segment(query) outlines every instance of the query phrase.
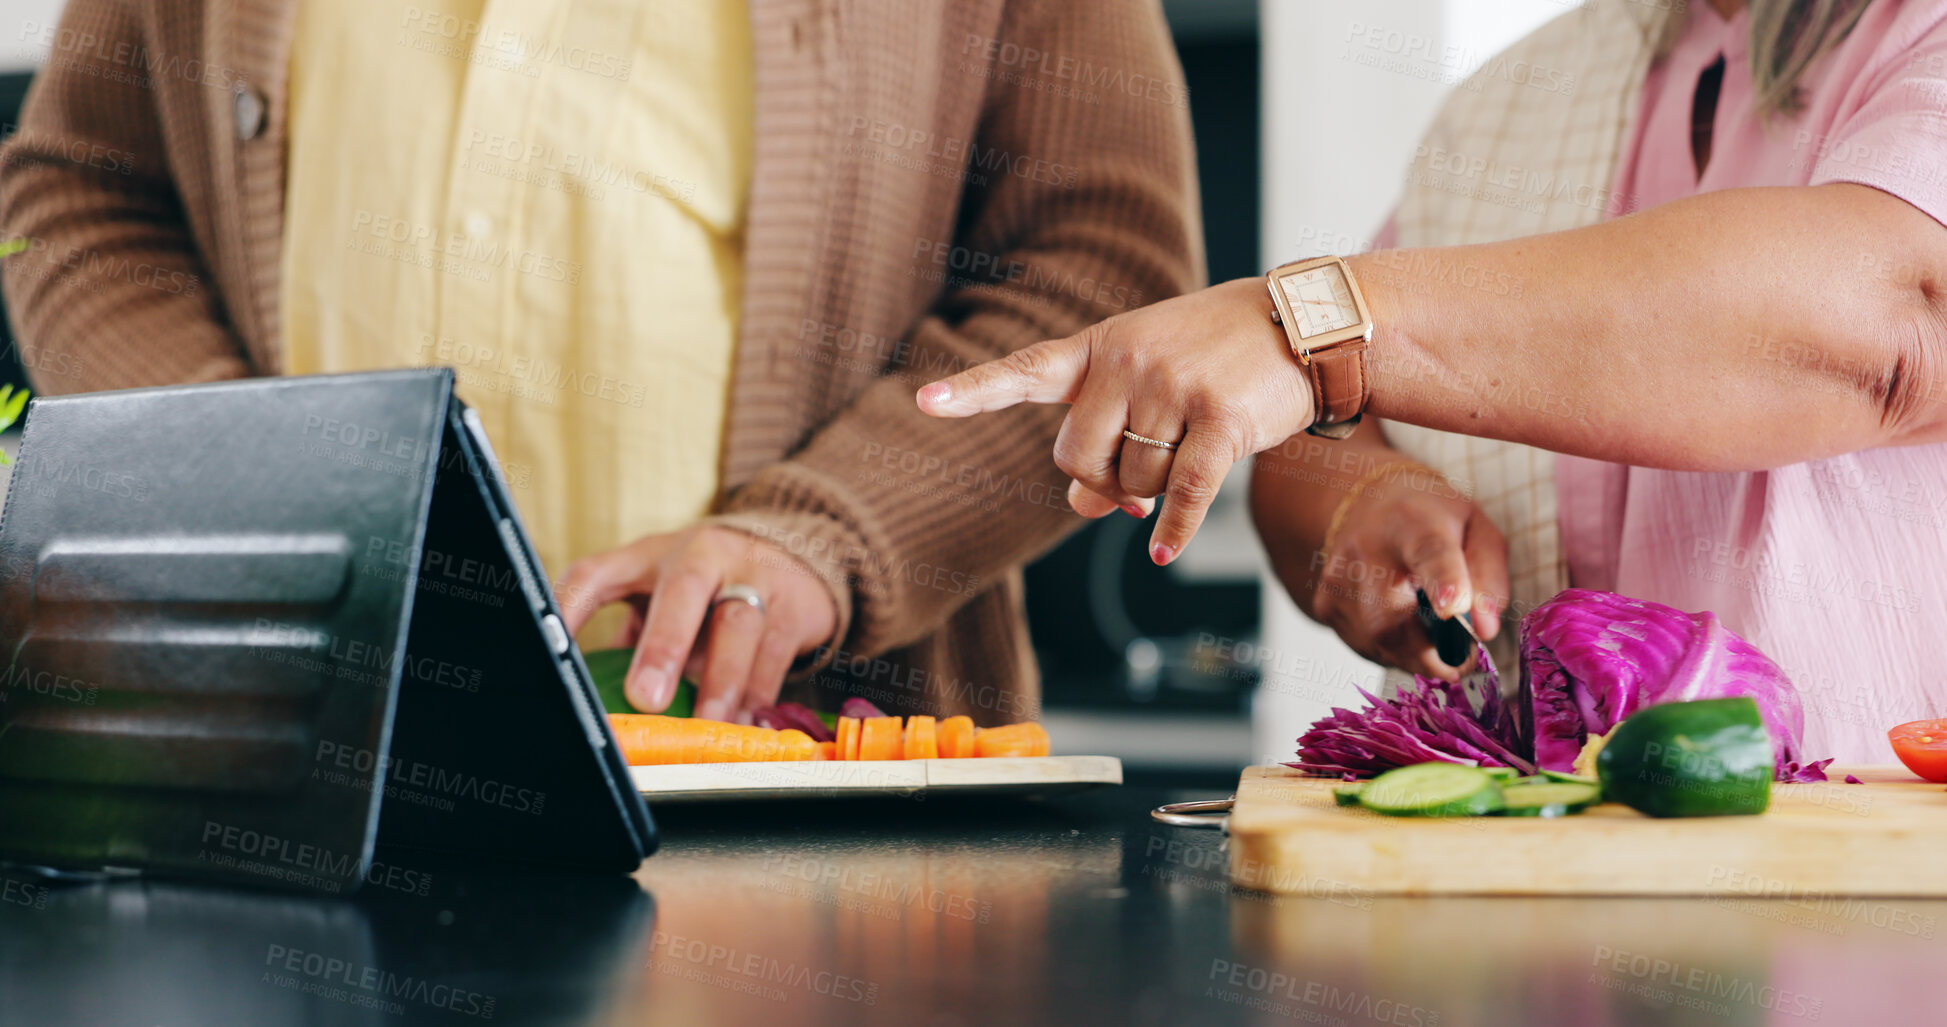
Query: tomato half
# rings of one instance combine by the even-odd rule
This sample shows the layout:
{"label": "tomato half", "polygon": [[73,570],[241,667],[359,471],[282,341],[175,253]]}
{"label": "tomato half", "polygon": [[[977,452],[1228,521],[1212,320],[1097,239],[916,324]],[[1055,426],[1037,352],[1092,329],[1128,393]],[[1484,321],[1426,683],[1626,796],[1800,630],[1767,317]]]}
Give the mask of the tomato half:
{"label": "tomato half", "polygon": [[1947,783],[1947,718],[1911,722],[1897,726],[1888,732],[1888,737],[1898,758],[1919,777],[1929,781]]}

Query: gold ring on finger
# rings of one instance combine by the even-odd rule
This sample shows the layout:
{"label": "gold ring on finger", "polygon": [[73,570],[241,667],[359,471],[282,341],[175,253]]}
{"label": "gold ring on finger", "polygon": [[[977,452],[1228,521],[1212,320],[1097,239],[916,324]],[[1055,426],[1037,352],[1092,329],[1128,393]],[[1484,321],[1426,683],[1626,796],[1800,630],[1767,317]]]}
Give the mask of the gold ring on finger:
{"label": "gold ring on finger", "polygon": [[1169,451],[1177,449],[1177,444],[1148,437],[1126,429],[1121,433],[1128,439],[1147,445]]}

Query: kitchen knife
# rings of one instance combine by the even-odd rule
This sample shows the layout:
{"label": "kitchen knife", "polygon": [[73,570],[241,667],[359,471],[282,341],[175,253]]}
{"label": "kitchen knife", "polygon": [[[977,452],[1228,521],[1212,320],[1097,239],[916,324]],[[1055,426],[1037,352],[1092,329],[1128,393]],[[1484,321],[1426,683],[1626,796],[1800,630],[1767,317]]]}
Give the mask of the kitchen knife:
{"label": "kitchen knife", "polygon": [[1434,644],[1440,660],[1449,666],[1458,668],[1464,664],[1476,646],[1481,646],[1483,653],[1485,649],[1472,625],[1468,614],[1464,613],[1452,618],[1442,618],[1437,615],[1425,591],[1417,590],[1417,619]]}

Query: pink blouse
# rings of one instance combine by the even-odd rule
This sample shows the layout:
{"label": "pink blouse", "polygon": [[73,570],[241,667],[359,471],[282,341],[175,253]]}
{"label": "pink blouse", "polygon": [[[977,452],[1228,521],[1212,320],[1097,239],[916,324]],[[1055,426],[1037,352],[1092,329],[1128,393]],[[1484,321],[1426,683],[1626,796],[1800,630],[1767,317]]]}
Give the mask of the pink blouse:
{"label": "pink blouse", "polygon": [[[1556,484],[1563,543],[1572,583],[1715,613],[1779,663],[1806,697],[1806,754],[1849,762],[1892,762],[1885,729],[1905,721],[1947,713],[1947,445],[1870,450],[1756,473],[1696,473],[1646,469],[1570,457],[1558,457]],[[1756,114],[1747,52],[1748,14],[1725,21],[1707,3],[1693,2],[1690,25],[1672,53],[1648,74],[1639,117],[1618,170],[1616,216],[1718,188],[1853,182],[1885,190],[1947,224],[1947,0],[1874,0],[1847,39],[1803,80],[1803,111],[1764,122]],[[1721,55],[1726,62],[1708,166],[1699,180],[1691,153],[1690,118],[1698,79]],[[1755,337],[1740,341],[1768,375],[1818,388],[1812,370],[1833,357],[1783,341]],[[1855,273],[1897,279],[1914,271],[1886,262],[1870,237],[1828,239],[1825,244],[1856,256]]]}

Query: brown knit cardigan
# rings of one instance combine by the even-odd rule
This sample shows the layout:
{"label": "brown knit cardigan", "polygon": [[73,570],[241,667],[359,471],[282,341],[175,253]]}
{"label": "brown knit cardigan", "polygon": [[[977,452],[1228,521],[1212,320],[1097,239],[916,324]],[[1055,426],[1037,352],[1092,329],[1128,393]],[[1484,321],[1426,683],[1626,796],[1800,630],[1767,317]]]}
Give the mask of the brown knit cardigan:
{"label": "brown knit cardigan", "polygon": [[[749,211],[742,318],[715,521],[776,542],[815,566],[840,599],[840,641],[796,688],[866,696],[887,707],[1011,722],[1038,713],[1038,677],[1024,626],[1020,567],[1076,526],[1049,451],[1062,408],[1020,410],[962,421],[932,421],[914,408],[915,387],[969,365],[1200,284],[1202,261],[1186,91],[1156,0],[751,0],[756,72],[755,168]],[[15,136],[0,151],[0,229],[32,246],[0,266],[22,357],[44,394],[275,374],[280,370],[279,274],[286,150],[286,71],[296,0],[69,0]]]}

